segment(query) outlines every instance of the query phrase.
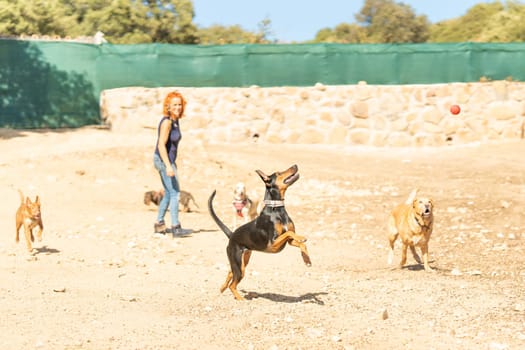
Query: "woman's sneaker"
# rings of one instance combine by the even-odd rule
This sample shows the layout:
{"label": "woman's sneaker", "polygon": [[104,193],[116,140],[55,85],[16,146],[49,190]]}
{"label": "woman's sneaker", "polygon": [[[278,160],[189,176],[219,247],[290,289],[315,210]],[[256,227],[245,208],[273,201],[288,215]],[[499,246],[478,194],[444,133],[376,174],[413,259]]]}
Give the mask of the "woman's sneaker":
{"label": "woman's sneaker", "polygon": [[183,229],[180,225],[180,224],[176,226],[172,226],[172,228],[166,230],[167,233],[171,233],[173,237],[182,237],[190,235],[193,233],[193,230],[189,229]]}

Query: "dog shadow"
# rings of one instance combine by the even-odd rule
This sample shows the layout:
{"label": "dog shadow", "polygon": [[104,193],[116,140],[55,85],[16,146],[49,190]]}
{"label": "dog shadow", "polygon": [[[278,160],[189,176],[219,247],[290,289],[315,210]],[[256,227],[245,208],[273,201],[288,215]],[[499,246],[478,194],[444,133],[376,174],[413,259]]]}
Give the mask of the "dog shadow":
{"label": "dog shadow", "polygon": [[42,254],[47,254],[45,255],[54,254],[60,253],[60,250],[54,248],[50,248],[45,245],[44,246],[36,248],[34,248],[34,249],[33,255]]}
{"label": "dog shadow", "polygon": [[[404,266],[403,269],[406,269],[412,271],[420,271],[424,270],[424,265],[422,264],[414,263],[416,264],[408,265]],[[444,272],[445,270],[434,265],[435,266],[431,266],[432,270],[436,272]],[[435,263],[435,261],[431,260],[430,259],[429,263]]]}
{"label": "dog shadow", "polygon": [[[262,298],[270,300],[275,302],[286,303],[311,303],[319,305],[325,305],[325,302],[319,298],[319,296],[328,294],[327,292],[309,293],[299,296],[291,296],[273,293],[266,293],[248,292],[245,296],[246,300],[250,300],[258,298]],[[247,291],[242,291],[245,293]]]}
{"label": "dog shadow", "polygon": [[417,264],[407,265],[402,268],[405,269],[412,271],[419,271],[424,270],[424,265],[415,263]]}

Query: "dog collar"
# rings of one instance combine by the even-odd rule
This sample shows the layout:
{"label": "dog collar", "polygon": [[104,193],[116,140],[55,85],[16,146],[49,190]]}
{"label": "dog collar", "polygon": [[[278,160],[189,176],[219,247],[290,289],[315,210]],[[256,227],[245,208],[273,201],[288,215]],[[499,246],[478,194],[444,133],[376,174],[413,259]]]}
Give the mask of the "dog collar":
{"label": "dog collar", "polygon": [[429,226],[425,224],[424,220],[423,219],[422,217],[420,222],[420,220],[418,216],[415,216],[415,220],[418,225],[423,228],[428,228]]}
{"label": "dog collar", "polygon": [[284,200],[265,200],[263,201],[266,206],[273,207],[284,207]]}

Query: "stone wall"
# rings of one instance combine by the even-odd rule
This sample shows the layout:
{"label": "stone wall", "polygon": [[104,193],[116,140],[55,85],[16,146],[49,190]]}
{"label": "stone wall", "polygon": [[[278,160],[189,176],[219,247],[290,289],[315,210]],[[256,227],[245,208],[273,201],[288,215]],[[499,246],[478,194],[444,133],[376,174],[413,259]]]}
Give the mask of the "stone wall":
{"label": "stone wall", "polygon": [[[123,88],[103,91],[101,95],[101,113],[104,120],[114,130],[133,130],[137,128],[156,128],[161,115],[163,99],[167,92],[177,89],[188,99],[188,105],[182,122],[184,134],[208,142],[244,142],[256,139],[260,142],[282,143],[353,144],[359,145],[412,147],[417,146],[438,146],[509,139],[523,138],[525,114],[525,83],[506,81],[425,85],[372,86],[362,82],[356,85],[328,86],[320,84],[310,87],[285,87],[263,88],[256,86],[245,88]],[[459,104],[462,110],[459,115],[452,115],[449,110],[452,104]]]}

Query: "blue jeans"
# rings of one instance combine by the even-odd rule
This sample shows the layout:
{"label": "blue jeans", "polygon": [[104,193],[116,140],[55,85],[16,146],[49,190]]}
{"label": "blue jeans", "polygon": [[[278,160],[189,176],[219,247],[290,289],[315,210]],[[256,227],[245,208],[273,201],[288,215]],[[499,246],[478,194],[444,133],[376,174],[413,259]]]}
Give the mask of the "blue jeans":
{"label": "blue jeans", "polygon": [[168,208],[170,209],[171,225],[176,226],[180,224],[178,219],[179,207],[179,199],[180,189],[178,179],[177,170],[174,164],[171,164],[175,172],[175,176],[171,177],[167,176],[166,167],[158,154],[154,153],[154,165],[160,175],[165,194],[158,207],[157,222],[164,222],[164,218]]}

